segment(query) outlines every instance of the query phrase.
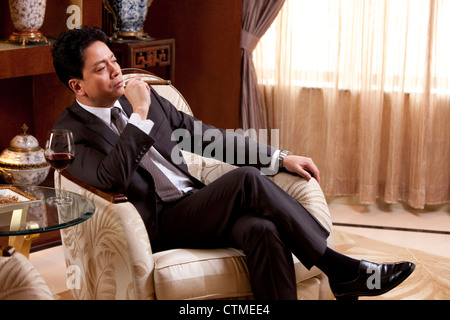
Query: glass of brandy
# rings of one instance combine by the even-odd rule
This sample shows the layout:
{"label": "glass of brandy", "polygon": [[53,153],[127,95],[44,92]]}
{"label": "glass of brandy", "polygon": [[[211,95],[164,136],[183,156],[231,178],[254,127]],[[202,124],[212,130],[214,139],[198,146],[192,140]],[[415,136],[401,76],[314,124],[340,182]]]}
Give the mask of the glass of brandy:
{"label": "glass of brandy", "polygon": [[75,150],[73,136],[72,132],[70,130],[62,129],[53,129],[48,132],[44,153],[46,161],[58,172],[57,183],[55,190],[56,197],[47,198],[47,202],[53,204],[66,204],[71,202],[70,198],[63,196],[61,188],[61,171],[67,168],[73,160],[75,155]]}

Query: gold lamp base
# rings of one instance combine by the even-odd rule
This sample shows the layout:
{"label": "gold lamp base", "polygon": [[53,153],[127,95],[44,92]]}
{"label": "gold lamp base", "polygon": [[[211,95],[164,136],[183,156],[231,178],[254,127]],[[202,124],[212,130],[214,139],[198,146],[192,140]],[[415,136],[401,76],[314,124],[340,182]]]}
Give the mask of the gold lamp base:
{"label": "gold lamp base", "polygon": [[23,47],[27,43],[38,43],[43,42],[48,44],[49,42],[45,36],[39,31],[38,30],[34,30],[32,31],[21,31],[13,32],[13,33],[9,38],[8,42],[13,43],[21,44]]}
{"label": "gold lamp base", "polygon": [[151,40],[155,39],[153,38],[146,33],[141,30],[137,31],[122,31],[116,30],[110,39],[111,41],[118,40],[118,41],[123,40],[133,40],[131,39],[144,41],[147,40]]}

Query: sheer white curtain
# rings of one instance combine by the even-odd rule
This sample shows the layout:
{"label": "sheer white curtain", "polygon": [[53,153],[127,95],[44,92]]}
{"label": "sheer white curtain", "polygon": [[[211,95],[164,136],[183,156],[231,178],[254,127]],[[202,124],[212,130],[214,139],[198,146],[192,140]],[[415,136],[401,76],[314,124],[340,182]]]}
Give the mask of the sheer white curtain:
{"label": "sheer white curtain", "polygon": [[450,202],[450,1],[446,0],[286,0],[283,9],[254,52],[254,61],[260,88],[263,93],[266,125],[269,129],[280,129],[280,146],[296,153],[312,157],[321,169],[322,187],[327,195],[359,195],[360,203],[373,203],[379,196],[387,202],[405,201],[415,208],[421,208],[428,204],[437,204]]}

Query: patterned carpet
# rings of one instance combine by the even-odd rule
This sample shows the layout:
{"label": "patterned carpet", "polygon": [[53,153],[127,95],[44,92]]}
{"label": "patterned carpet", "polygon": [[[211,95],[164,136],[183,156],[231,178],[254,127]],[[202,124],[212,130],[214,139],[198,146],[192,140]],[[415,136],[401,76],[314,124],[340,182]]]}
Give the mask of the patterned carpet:
{"label": "patterned carpet", "polygon": [[360,298],[360,300],[450,300],[450,259],[430,254],[417,250],[405,248],[388,244],[383,242],[344,232],[339,231],[335,231],[335,242],[337,251],[355,258],[368,260],[376,262],[389,262],[406,260],[415,263],[416,267],[413,273],[400,285],[396,288],[385,294],[377,297]]}
{"label": "patterned carpet", "polygon": [[[389,262],[407,260],[416,264],[416,269],[400,286],[383,295],[375,297],[363,297],[359,300],[450,300],[450,259],[430,254],[417,250],[410,249],[392,245],[364,237],[336,230],[335,235],[336,250],[341,253],[348,255],[354,258],[363,259],[378,262]],[[57,294],[56,299],[65,300],[71,300],[70,292],[66,291]]]}

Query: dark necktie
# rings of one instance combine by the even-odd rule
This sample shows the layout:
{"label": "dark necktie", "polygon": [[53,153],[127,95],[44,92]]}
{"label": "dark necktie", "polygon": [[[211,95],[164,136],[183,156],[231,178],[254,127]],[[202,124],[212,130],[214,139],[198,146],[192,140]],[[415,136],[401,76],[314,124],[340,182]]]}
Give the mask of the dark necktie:
{"label": "dark necktie", "polygon": [[[151,174],[154,180],[155,186],[156,191],[161,200],[167,202],[174,201],[178,199],[184,195],[169,179],[157,166],[152,160],[148,152],[142,157],[141,162],[142,166]],[[122,117],[120,108],[114,106],[111,110],[111,119],[114,124],[118,130],[120,134],[121,134],[126,125],[125,121]]]}

